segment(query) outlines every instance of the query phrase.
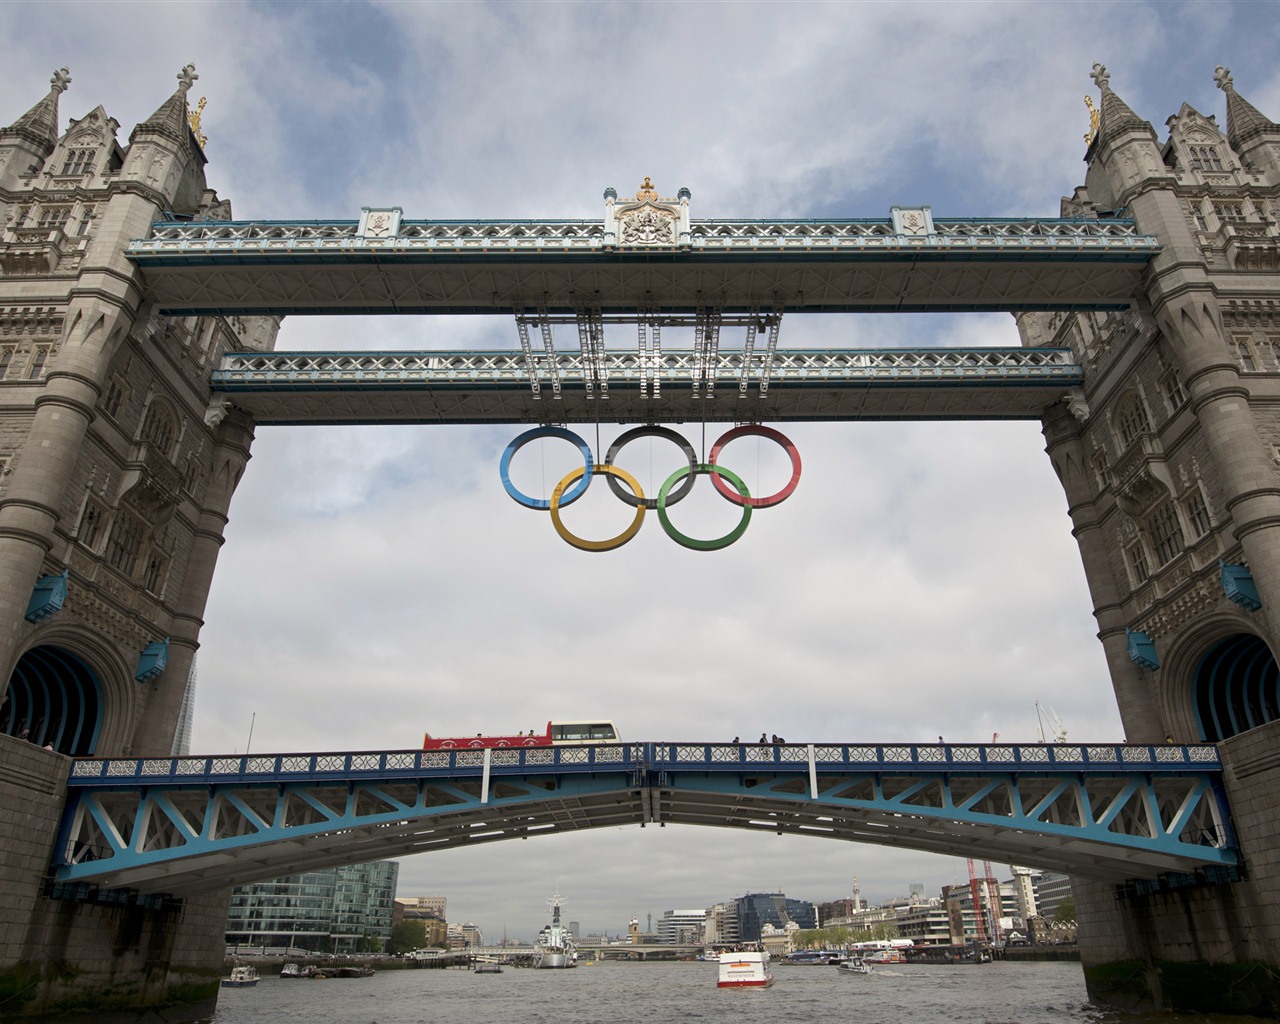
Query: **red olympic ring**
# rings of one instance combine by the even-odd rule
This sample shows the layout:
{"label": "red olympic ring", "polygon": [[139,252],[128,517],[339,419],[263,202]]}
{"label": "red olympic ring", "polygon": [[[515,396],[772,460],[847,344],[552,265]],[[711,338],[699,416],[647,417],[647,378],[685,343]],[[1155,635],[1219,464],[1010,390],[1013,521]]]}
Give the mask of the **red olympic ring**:
{"label": "red olympic ring", "polygon": [[783,488],[771,495],[760,497],[745,497],[725,481],[719,473],[712,471],[710,475],[714,486],[719,493],[734,504],[745,505],[755,508],[765,508],[779,504],[794,492],[801,476],[802,466],[798,451],[793,442],[779,431],[760,425],[748,424],[731,429],[719,438],[712,448],[707,462],[714,466],[720,465],[718,457],[723,447],[736,438],[744,436],[762,436],[774,441],[786,451],[791,461],[792,473],[790,480]]}

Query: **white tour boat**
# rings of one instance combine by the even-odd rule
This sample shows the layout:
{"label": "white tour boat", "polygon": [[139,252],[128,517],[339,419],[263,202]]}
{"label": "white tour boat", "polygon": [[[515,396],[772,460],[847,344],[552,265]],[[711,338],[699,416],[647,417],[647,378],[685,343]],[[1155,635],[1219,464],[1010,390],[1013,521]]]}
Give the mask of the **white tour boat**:
{"label": "white tour boat", "polygon": [[769,954],[766,950],[722,951],[719,956],[719,972],[717,988],[732,988],[743,987],[762,988],[770,986],[773,982]]}
{"label": "white tour boat", "polygon": [[552,923],[543,927],[535,944],[534,967],[547,969],[554,968],[571,968],[576,966],[576,947],[571,932],[561,924],[560,916],[562,897],[557,893],[547,901],[552,911]]}
{"label": "white tour boat", "polygon": [[837,964],[837,969],[846,973],[865,974],[869,974],[873,972],[873,965],[858,957],[854,957]]}
{"label": "white tour boat", "polygon": [[253,987],[259,982],[259,972],[253,966],[240,965],[233,967],[229,977],[221,980],[221,987]]}

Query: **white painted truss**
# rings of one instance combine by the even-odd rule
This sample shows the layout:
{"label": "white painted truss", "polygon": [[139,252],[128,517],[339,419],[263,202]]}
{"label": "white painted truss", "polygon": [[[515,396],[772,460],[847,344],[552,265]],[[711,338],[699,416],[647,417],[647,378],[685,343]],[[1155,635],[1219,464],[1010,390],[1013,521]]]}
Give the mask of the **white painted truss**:
{"label": "white painted truss", "polygon": [[766,347],[729,351],[706,341],[698,350],[605,349],[602,340],[585,352],[535,345],[521,319],[521,350],[506,351],[230,353],[212,375],[212,391],[265,423],[450,422],[672,422],[701,420],[731,422],[878,419],[1034,419],[1082,384],[1083,372],[1064,349],[777,350],[773,331]]}
{"label": "white painted truss", "polygon": [[1143,268],[1160,249],[1155,237],[1139,234],[1131,221],[1049,219],[921,221],[917,230],[898,214],[890,220],[696,221],[664,240],[630,244],[599,221],[405,221],[389,209],[376,231],[368,214],[359,222],[169,222],[153,225],[150,236],[130,242],[125,254],[143,268],[158,309],[169,314],[444,313],[508,312],[536,308],[570,313],[585,300],[604,311],[783,308],[789,311],[1103,309],[1125,308],[1135,294]]}

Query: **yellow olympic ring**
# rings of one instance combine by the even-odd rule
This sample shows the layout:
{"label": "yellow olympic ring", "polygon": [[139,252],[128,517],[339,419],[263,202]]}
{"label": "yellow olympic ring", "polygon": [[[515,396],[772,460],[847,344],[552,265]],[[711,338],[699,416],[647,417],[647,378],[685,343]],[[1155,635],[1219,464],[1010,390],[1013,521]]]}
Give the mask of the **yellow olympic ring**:
{"label": "yellow olympic ring", "polygon": [[583,476],[586,471],[586,467],[579,467],[573,470],[558,483],[551,496],[549,508],[553,524],[560,537],[573,547],[586,551],[607,551],[617,549],[634,537],[642,526],[645,516],[644,494],[640,484],[631,474],[613,465],[594,465],[591,473],[616,477],[628,486],[636,498],[641,502],[631,523],[623,532],[611,539],[600,541],[590,541],[576,536],[565,527],[560,516],[560,502],[565,490]]}

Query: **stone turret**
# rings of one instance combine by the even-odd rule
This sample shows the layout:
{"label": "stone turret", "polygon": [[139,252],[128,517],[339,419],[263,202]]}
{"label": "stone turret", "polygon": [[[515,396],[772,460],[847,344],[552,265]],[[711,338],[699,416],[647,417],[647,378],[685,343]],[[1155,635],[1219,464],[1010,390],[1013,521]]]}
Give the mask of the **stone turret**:
{"label": "stone turret", "polygon": [[11,187],[19,177],[36,172],[53,150],[58,138],[58,101],[60,94],[68,88],[71,81],[67,68],[61,68],[52,74],[50,92],[12,125],[0,129],[0,189]]}
{"label": "stone turret", "polygon": [[1215,80],[1227,97],[1227,138],[1230,145],[1249,169],[1262,176],[1267,184],[1277,184],[1280,180],[1280,126],[1267,118],[1237,92],[1229,69],[1219,66],[1215,73]]}

